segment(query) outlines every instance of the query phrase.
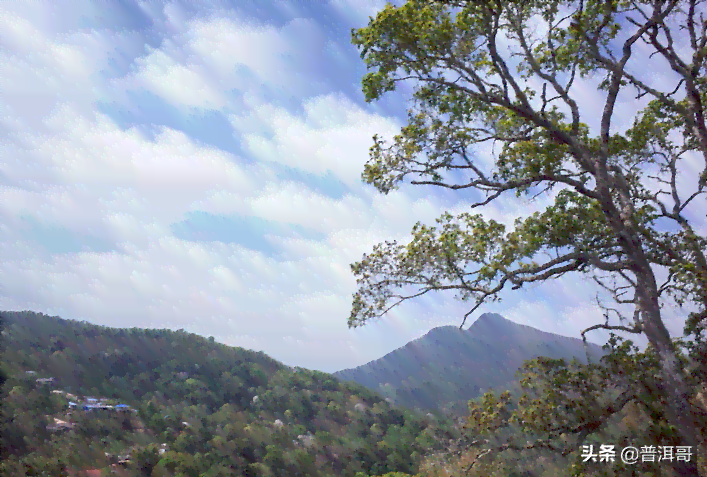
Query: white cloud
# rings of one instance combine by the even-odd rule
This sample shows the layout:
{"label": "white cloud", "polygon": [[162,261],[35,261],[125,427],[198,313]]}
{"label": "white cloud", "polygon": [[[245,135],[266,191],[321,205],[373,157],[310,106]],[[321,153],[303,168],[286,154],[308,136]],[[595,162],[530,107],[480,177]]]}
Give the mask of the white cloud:
{"label": "white cloud", "polygon": [[173,104],[212,109],[221,109],[226,103],[226,98],[209,78],[209,74],[200,65],[182,65],[175,58],[168,56],[165,52],[157,50],[151,52],[144,58],[137,60],[140,70],[134,79],[146,89],[158,95]]}
{"label": "white cloud", "polygon": [[[377,133],[383,137],[391,137],[399,131],[399,125],[391,120],[365,112],[350,100],[337,93],[308,99],[304,103],[304,117],[294,116],[286,110],[269,105],[257,105],[247,116],[232,116],[233,127],[239,129],[246,125],[244,132],[245,147],[252,156],[262,161],[270,161],[318,174],[330,171],[345,184],[352,186],[360,182],[360,175],[367,160],[373,134]],[[261,133],[251,132],[258,127],[267,130],[272,139]]]}
{"label": "white cloud", "polygon": [[14,148],[15,162],[6,165],[6,174],[27,179],[37,173],[44,177],[45,187],[41,192],[9,188],[1,189],[0,194],[5,198],[0,205],[0,210],[8,214],[20,214],[30,210],[38,219],[56,221],[74,228],[85,225],[111,229],[117,241],[136,239],[140,235],[151,233],[166,233],[168,224],[180,220],[185,212],[216,197],[228,197],[227,207],[221,207],[220,212],[232,213],[245,204],[245,200],[259,191],[270,175],[265,167],[240,165],[238,158],[218,149],[199,145],[180,131],[163,127],[152,141],[135,129],[123,131],[103,115],[82,116],[70,106],[63,106],[45,122],[47,132],[28,134],[22,139],[26,149]]}
{"label": "white cloud", "polygon": [[232,78],[237,72],[237,68],[247,68],[261,81],[278,83],[283,81],[282,72],[287,66],[287,57],[296,53],[303,45],[290,41],[294,35],[316,27],[307,19],[294,19],[282,30],[269,26],[259,26],[224,18],[194,21],[190,26],[188,48],[206,65],[221,78]]}
{"label": "white cloud", "polygon": [[296,224],[312,229],[324,232],[328,232],[345,227],[357,228],[368,224],[371,220],[368,204],[360,198],[349,195],[337,200],[317,194],[291,182],[287,182],[276,185],[272,184],[268,187],[256,198],[251,203],[251,209],[254,214],[265,219],[281,222]]}
{"label": "white cloud", "polygon": [[[88,30],[53,33],[49,30],[66,30],[53,21],[52,14],[46,5],[22,12],[12,11],[8,8],[21,5],[4,4],[0,9],[0,41],[4,45],[0,52],[0,90],[2,94],[0,108],[4,113],[0,118],[5,134],[13,134],[20,138],[29,131],[42,127],[42,119],[53,112],[58,104],[70,102],[74,108],[85,112],[91,110],[95,101],[105,99],[114,92],[100,77],[110,69],[116,50],[123,56],[130,56],[140,43],[140,35],[133,32],[118,32]],[[78,8],[75,13],[80,14]]]}
{"label": "white cloud", "polygon": [[288,90],[293,94],[301,94],[308,82],[300,70],[308,64],[308,57],[321,48],[322,39],[318,25],[308,19],[294,18],[281,28],[269,25],[258,25],[235,16],[234,12],[212,12],[209,16],[187,19],[183,12],[171,8],[167,16],[170,28],[176,34],[163,42],[158,49],[149,51],[147,55],[137,60],[135,74],[114,83],[119,87],[128,90],[147,90],[178,107],[212,109],[221,109],[232,102],[232,94],[253,91],[260,91],[263,87]]}
{"label": "white cloud", "polygon": [[[291,18],[279,26],[251,22],[231,12],[190,13],[171,3],[158,12],[142,5],[155,22],[154,30],[113,34],[98,28],[59,34],[36,23],[38,16],[5,12],[0,15],[0,39],[5,47],[0,54],[0,109],[4,135],[0,134],[0,178],[13,185],[0,185],[1,309],[34,309],[109,325],[184,328],[232,344],[260,349],[288,363],[333,370],[375,359],[435,326],[459,323],[469,304],[451,302],[451,295],[442,294],[403,306],[381,321],[355,331],[345,326],[355,281],[348,267],[375,244],[389,239],[408,240],[411,226],[418,220],[430,224],[447,208],[454,213],[468,211],[469,203],[431,188],[404,186],[384,197],[359,181],[374,133],[390,138],[400,130],[400,121],[361,107],[342,94],[317,89],[325,72],[315,71],[308,62],[308,54],[348,42],[348,38],[322,41],[324,28],[311,19]],[[567,277],[530,290],[504,294],[505,302],[483,308],[544,330],[577,336],[582,326],[600,320],[590,302],[595,288],[578,277]],[[117,109],[137,107],[127,93],[144,89],[183,109],[212,108],[227,113],[244,157],[209,146],[177,128],[148,123],[125,129],[96,108],[99,100]],[[173,237],[170,226],[195,211],[253,217],[281,224],[295,224],[323,235],[314,239],[267,232],[262,237],[275,252],[271,255],[233,243],[186,241]],[[29,218],[42,225],[66,229],[80,237],[93,234],[115,245],[116,252],[44,253],[23,234]],[[479,211],[510,226],[515,218],[544,208],[553,196],[531,204],[510,194]],[[283,166],[327,180],[328,172],[348,187],[339,199],[313,190],[282,173]],[[381,3],[331,2],[331,6],[363,21],[381,7]],[[117,57],[133,64],[123,78],[109,79],[105,73]],[[591,82],[578,83],[587,112],[600,100]],[[487,147],[475,152],[487,166],[494,159]],[[150,35],[158,35],[158,48],[142,50]],[[670,332],[679,328],[677,314]]]}

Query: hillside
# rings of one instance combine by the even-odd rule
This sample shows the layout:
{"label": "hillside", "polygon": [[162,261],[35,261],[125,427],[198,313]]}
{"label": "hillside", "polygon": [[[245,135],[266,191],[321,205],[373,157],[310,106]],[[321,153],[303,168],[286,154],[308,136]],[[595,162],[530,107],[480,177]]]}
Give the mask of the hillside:
{"label": "hillside", "polygon": [[[488,388],[511,388],[515,380],[515,373],[525,360],[541,356],[570,360],[574,357],[586,364],[586,353],[581,340],[544,332],[531,327],[514,323],[497,314],[482,314],[466,331],[454,326],[435,327],[422,337],[407,344],[376,360],[356,368],[339,371],[333,374],[342,381],[353,381],[393,399],[396,404],[411,408],[452,410],[456,413],[464,413],[467,401],[479,396]],[[603,354],[603,350],[595,344],[589,344],[588,348],[593,361],[597,361]]]}
{"label": "hillside", "polygon": [[126,475],[183,476],[369,476],[393,471],[414,472],[425,453],[435,450],[459,433],[442,419],[426,417],[391,407],[382,397],[355,383],[341,383],[329,374],[286,366],[261,353],[227,346],[183,331],[108,328],[29,312],[5,312],[3,367],[9,377],[4,386],[3,459],[0,475],[67,475],[68,469],[105,468],[112,464],[125,467]]}

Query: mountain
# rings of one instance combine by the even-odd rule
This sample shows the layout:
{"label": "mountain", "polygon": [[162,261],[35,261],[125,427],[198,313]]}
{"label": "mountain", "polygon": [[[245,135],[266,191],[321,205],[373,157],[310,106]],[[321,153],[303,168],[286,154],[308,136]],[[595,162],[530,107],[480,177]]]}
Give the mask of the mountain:
{"label": "mountain", "polygon": [[[88,395],[95,394],[130,400],[138,400],[162,386],[170,387],[169,394],[175,399],[182,399],[184,392],[174,384],[183,380],[177,378],[180,372],[190,376],[196,375],[206,388],[215,394],[209,398],[215,402],[226,399],[244,404],[251,398],[248,388],[266,384],[266,377],[287,367],[261,352],[226,346],[183,331],[112,328],[30,312],[2,312],[5,322],[6,344],[4,360],[10,374],[28,370],[59,378],[63,388]],[[240,378],[238,384],[224,386],[222,373],[226,370]]]}
{"label": "mountain", "polygon": [[[442,416],[428,417],[390,406],[383,397],[356,383],[343,383],[326,373],[285,366],[265,354],[223,344],[182,331],[110,328],[31,312],[0,312],[4,320],[2,369],[8,377],[0,395],[4,396],[1,436],[0,475],[71,475],[69,469],[104,469],[112,464],[127,466],[126,475],[182,476],[370,476],[396,471],[414,473],[425,454],[439,449],[459,432]],[[97,400],[101,407],[91,407]]]}
{"label": "mountain", "polygon": [[[445,326],[434,328],[420,338],[408,343],[381,358],[358,367],[333,373],[339,380],[356,382],[391,398],[398,405],[410,408],[452,410],[456,413],[463,413],[469,400],[477,397],[490,388],[509,387],[515,380],[515,374],[524,361],[541,356],[570,360],[575,357],[586,364],[586,353],[582,340],[544,332],[528,326],[517,324],[497,314],[484,313],[465,331],[453,326]],[[600,346],[588,343],[588,352],[593,362],[597,362],[604,353]]]}

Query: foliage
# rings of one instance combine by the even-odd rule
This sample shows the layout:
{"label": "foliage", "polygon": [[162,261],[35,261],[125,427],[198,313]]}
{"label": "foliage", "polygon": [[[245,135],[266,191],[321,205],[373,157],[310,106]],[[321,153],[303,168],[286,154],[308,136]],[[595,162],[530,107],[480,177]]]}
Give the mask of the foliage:
{"label": "foliage", "polygon": [[[130,454],[129,470],[136,475],[155,476],[283,476],[372,475],[398,471],[414,473],[425,454],[441,447],[443,442],[459,433],[454,428],[429,430],[423,416],[389,406],[381,397],[357,384],[340,382],[329,374],[284,366],[261,353],[221,345],[192,334],[165,330],[113,329],[27,312],[3,314],[7,321],[7,348],[2,358],[11,374],[3,389],[8,395],[5,405],[10,418],[2,430],[11,454],[0,466],[0,475],[34,475],[42,470],[56,476],[66,469],[105,468],[113,462],[105,453],[116,456]],[[58,387],[80,396],[102,396],[132,406],[138,413],[67,410],[67,396],[50,392]],[[52,433],[45,428],[53,418],[74,422],[72,430]],[[35,378],[52,376],[60,382],[55,387],[36,385]],[[358,402],[366,404],[366,413],[353,409]],[[279,419],[284,423],[280,428],[274,422]],[[428,439],[417,438],[424,432]]]}
{"label": "foliage", "polygon": [[[615,466],[602,463],[583,462],[581,455],[582,444],[598,447],[602,444],[614,444],[618,450],[629,445],[640,447],[646,445],[681,446],[682,441],[674,426],[668,422],[661,396],[652,388],[636,394],[630,384],[646,374],[657,375],[658,362],[655,350],[650,347],[641,353],[630,341],[613,336],[606,346],[610,352],[595,365],[542,358],[527,361],[519,372],[522,395],[515,398],[509,393],[489,393],[469,403],[470,412],[464,428],[466,434],[475,438],[449,459],[431,458],[422,465],[420,473],[427,477],[450,473],[473,476],[506,475],[581,476],[585,477],[634,475],[649,476],[672,476],[677,469],[665,462],[639,462],[628,467],[617,458]],[[703,365],[704,356],[682,355],[688,367]],[[695,380],[690,384],[704,393],[706,382]],[[692,457],[701,462],[701,472],[707,471],[704,455]],[[707,402],[695,402],[703,414],[707,414]],[[653,386],[658,387],[662,385],[656,377]]]}

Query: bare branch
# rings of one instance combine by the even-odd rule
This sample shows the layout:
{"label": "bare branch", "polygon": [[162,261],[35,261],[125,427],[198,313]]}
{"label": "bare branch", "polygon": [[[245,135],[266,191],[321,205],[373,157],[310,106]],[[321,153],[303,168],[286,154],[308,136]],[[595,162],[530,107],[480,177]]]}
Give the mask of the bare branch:
{"label": "bare branch", "polygon": [[523,19],[520,14],[520,9],[517,14],[511,16],[514,30],[524,51],[524,57],[535,73],[544,80],[550,83],[558,94],[570,108],[572,116],[572,134],[577,135],[579,130],[580,121],[580,117],[578,105],[569,95],[569,91],[561,86],[555,75],[548,74],[542,70],[530,48],[527,42],[524,31]]}
{"label": "bare branch", "polygon": [[650,20],[643,25],[629,38],[624,42],[623,49],[623,55],[621,59],[618,63],[614,63],[610,69],[611,73],[611,79],[607,98],[602,116],[600,133],[604,147],[608,148],[610,132],[610,125],[624,72],[627,63],[631,56],[632,47],[638,39],[657,24],[663,21],[676,5],[678,4],[679,0],[673,0],[669,6],[662,12],[656,7]]}

